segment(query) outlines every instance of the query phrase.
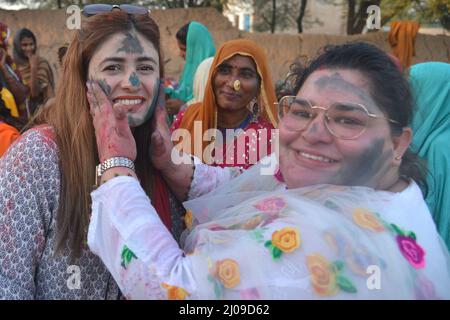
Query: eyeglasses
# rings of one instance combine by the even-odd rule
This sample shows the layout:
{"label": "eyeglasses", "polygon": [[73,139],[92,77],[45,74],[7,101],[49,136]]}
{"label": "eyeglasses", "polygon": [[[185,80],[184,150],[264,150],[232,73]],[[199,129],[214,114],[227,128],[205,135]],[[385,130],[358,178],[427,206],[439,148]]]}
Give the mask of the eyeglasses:
{"label": "eyeglasses", "polygon": [[87,5],[83,8],[82,12],[84,16],[89,17],[98,14],[111,12],[112,10],[117,9],[121,10],[129,14],[150,14],[151,10],[144,7],[125,4],[118,5],[102,4],[90,4],[92,5]]}
{"label": "eyeglasses", "polygon": [[305,129],[310,124],[312,120],[318,114],[313,109],[321,109],[325,111],[325,115],[324,119],[327,130],[333,135],[338,138],[347,140],[356,139],[364,133],[367,127],[370,118],[385,119],[391,123],[399,125],[397,121],[370,113],[364,105],[355,103],[343,102],[336,102],[327,107],[319,106],[313,106],[309,100],[293,96],[285,96],[278,102],[279,108],[278,112],[280,119],[287,129],[294,131],[299,131]]}

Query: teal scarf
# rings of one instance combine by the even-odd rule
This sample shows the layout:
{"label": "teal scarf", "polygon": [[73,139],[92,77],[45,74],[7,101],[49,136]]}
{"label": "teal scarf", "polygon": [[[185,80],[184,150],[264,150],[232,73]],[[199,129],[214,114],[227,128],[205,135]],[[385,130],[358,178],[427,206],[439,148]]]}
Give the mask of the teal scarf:
{"label": "teal scarf", "polygon": [[450,64],[439,62],[427,62],[411,66],[410,81],[416,105],[412,125],[413,133],[412,149],[427,160],[429,173],[427,181],[429,189],[426,200],[438,229],[448,248],[450,248]]}
{"label": "teal scarf", "polygon": [[206,27],[198,22],[192,21],[189,25],[186,44],[186,60],[179,83],[178,89],[168,92],[172,98],[180,99],[186,102],[193,98],[193,81],[195,73],[199,64],[204,60],[215,55],[216,50],[215,48],[213,39],[210,33]]}

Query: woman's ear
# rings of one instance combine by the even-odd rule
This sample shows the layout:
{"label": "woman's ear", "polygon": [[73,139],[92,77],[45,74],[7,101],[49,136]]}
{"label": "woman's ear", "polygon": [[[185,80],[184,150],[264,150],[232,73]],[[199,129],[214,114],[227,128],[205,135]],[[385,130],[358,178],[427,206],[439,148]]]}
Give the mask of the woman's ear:
{"label": "woman's ear", "polygon": [[395,155],[394,157],[394,161],[399,164],[401,163],[401,160],[403,156],[407,150],[412,140],[412,135],[413,133],[411,128],[407,127],[406,127],[402,129],[402,133],[399,135],[393,137],[394,151]]}

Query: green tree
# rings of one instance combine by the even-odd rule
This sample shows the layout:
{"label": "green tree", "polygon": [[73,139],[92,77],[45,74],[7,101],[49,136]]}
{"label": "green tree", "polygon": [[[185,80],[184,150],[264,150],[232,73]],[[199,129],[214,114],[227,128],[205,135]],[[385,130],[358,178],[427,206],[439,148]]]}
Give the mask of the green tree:
{"label": "green tree", "polygon": [[430,24],[435,23],[440,24],[449,31],[450,25],[450,2],[447,0],[382,0],[375,1],[359,0],[347,0],[347,34],[354,34],[361,33],[364,29],[367,17],[367,8],[371,5],[378,5],[381,9],[381,26],[385,25],[394,20],[411,20],[416,21],[422,24]]}

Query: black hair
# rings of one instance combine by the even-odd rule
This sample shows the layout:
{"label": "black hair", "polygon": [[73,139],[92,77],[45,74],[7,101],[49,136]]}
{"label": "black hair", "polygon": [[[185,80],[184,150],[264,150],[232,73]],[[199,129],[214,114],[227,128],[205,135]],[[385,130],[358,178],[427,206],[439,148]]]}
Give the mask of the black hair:
{"label": "black hair", "polygon": [[[353,42],[339,45],[327,45],[320,51],[318,56],[305,66],[298,62],[292,64],[287,83],[291,81],[294,95],[298,92],[310,75],[321,68],[342,69],[350,69],[359,71],[369,82],[369,91],[373,100],[388,118],[395,120],[398,124],[389,122],[392,136],[401,135],[403,127],[409,127],[413,113],[413,100],[409,83],[391,57],[380,49],[373,45],[365,42]],[[409,150],[403,156],[400,168],[400,177],[413,179],[427,191],[426,176],[426,167],[424,161],[420,159],[418,155]]]}
{"label": "black hair", "polygon": [[177,31],[176,36],[176,37],[181,44],[186,45],[187,41],[188,30],[189,28],[190,22],[188,22],[188,23],[184,25]]}
{"label": "black hair", "polygon": [[33,42],[34,40],[35,45],[37,45],[37,41],[35,36],[34,33],[30,30],[26,28],[23,28],[19,33],[19,39],[22,40],[25,38],[32,38]]}

